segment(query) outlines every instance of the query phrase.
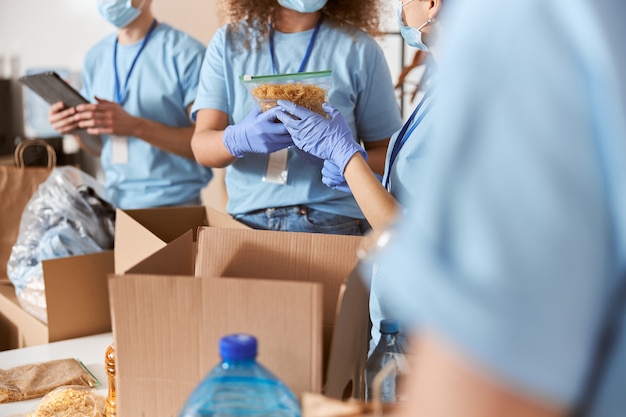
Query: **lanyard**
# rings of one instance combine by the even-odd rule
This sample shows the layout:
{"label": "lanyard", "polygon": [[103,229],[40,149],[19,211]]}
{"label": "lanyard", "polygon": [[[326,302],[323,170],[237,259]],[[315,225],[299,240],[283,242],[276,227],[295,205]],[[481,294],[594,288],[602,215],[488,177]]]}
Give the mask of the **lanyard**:
{"label": "lanyard", "polygon": [[155,18],[141,45],[139,50],[135,56],[127,73],[124,85],[122,89],[120,87],[120,83],[118,74],[117,69],[117,59],[118,39],[116,38],[114,46],[113,65],[115,80],[115,99],[118,104],[122,104],[125,95],[127,90],[128,84],[131,74],[138,59],[140,55],[144,49],[151,35],[157,24],[157,20]]}
{"label": "lanyard", "polygon": [[[428,88],[422,99],[400,131],[393,147],[389,163],[386,169],[386,178],[384,184],[386,189],[388,188],[390,179],[391,168],[399,152],[418,125],[419,125],[430,110],[432,102],[431,101],[432,88]],[[421,108],[424,107],[423,111],[419,114]],[[415,121],[414,120],[418,113],[419,115]]]}
{"label": "lanyard", "polygon": [[[317,23],[313,33],[309,41],[305,54],[298,70],[299,73],[304,70],[309,59],[319,31],[322,22],[322,18],[321,16]],[[269,41],[271,60],[272,68],[272,73],[277,74],[276,64],[275,60],[274,41],[274,33],[273,24],[274,23],[270,22],[270,26]]]}

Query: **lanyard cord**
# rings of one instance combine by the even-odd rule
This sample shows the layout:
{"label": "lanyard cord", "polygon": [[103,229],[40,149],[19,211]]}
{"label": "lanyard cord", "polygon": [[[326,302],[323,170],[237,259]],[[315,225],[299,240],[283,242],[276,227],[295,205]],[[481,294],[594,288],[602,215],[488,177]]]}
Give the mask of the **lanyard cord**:
{"label": "lanyard cord", "polygon": [[157,24],[157,20],[154,19],[151,26],[144,39],[138,51],[133,60],[126,76],[124,85],[122,89],[120,87],[120,83],[117,68],[117,60],[118,38],[116,37],[114,48],[113,62],[115,81],[115,99],[118,104],[122,104],[125,95],[128,87],[128,82],[130,78],[131,74],[140,55],[144,49],[149,39]]}
{"label": "lanyard cord", "polygon": [[[309,59],[319,31],[322,22],[322,18],[321,16],[317,23],[313,33],[309,41],[305,54],[298,70],[299,73],[303,72]],[[272,68],[272,73],[277,74],[276,62],[275,57],[274,36],[273,21],[270,22],[269,43],[271,60]]]}
{"label": "lanyard cord", "polygon": [[[385,188],[389,187],[391,168],[399,152],[418,125],[419,125],[430,110],[432,102],[430,99],[432,92],[432,87],[429,87],[425,93],[422,99],[400,131],[393,147],[389,163],[386,169],[384,182]],[[419,115],[414,123],[413,121],[418,113]],[[423,112],[419,113],[422,108],[424,108]]]}

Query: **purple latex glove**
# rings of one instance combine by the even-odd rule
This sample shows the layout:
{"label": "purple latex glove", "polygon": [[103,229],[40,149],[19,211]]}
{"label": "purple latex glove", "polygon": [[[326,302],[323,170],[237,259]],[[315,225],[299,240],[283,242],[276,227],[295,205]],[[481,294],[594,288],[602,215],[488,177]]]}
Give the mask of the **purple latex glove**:
{"label": "purple latex glove", "polygon": [[223,142],[228,151],[238,159],[250,153],[261,154],[268,154],[288,147],[293,144],[292,139],[284,124],[276,122],[278,108],[273,108],[263,113],[257,105],[243,120],[234,125],[229,125],[224,131]]}
{"label": "purple latex glove", "polygon": [[323,109],[328,113],[328,119],[312,111],[285,100],[278,100],[279,111],[275,114],[281,122],[285,125],[297,147],[310,154],[321,159],[331,161],[343,172],[347,163],[355,153],[360,153],[367,159],[366,152],[354,139],[350,128],[338,109],[327,103],[323,103]]}
{"label": "purple latex glove", "polygon": [[342,191],[348,193],[352,193],[343,174],[337,166],[331,161],[326,160],[323,164],[321,172],[322,176],[322,183],[331,188],[337,190]]}
{"label": "purple latex glove", "polygon": [[293,149],[298,156],[298,157],[302,159],[309,164],[318,167],[322,167],[324,160],[323,160],[312,155],[307,153],[296,146],[293,146]]}

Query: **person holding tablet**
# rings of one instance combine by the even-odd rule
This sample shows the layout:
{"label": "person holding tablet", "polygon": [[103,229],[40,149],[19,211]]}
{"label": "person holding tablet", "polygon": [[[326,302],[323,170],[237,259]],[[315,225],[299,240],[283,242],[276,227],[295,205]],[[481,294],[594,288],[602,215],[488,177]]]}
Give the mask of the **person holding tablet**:
{"label": "person holding tablet", "polygon": [[189,111],[196,94],[198,79],[205,49],[202,44],[185,33],[155,18],[151,9],[152,0],[97,0],[97,7],[103,18],[118,28],[117,32],[108,36],[96,44],[87,54],[84,61],[82,94],[92,103],[69,107],[60,101],[52,105],[49,114],[50,123],[60,134],[75,133],[77,129],[87,129],[87,133],[100,136],[103,143],[100,159],[105,176],[106,188],[110,201],[118,207],[125,209],[180,205],[201,204],[200,191],[213,176],[210,168],[202,167],[195,160],[190,146],[193,127],[189,117]]}

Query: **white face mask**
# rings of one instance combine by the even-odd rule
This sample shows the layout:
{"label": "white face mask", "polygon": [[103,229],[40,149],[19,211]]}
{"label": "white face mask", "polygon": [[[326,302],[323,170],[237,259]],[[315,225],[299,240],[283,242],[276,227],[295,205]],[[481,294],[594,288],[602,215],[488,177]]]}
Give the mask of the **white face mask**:
{"label": "white face mask", "polygon": [[404,24],[402,17],[403,7],[402,3],[398,3],[397,11],[398,17],[398,22],[400,29],[401,34],[403,38],[408,45],[418,49],[430,52],[429,47],[423,42],[421,29],[433,22],[433,19],[429,19],[423,24],[418,28],[410,27]]}
{"label": "white face mask", "polygon": [[311,13],[316,12],[322,9],[326,4],[328,0],[278,0],[278,3],[283,7],[302,13]]}
{"label": "white face mask", "polygon": [[122,28],[127,26],[135,20],[141,13],[141,8],[145,0],[136,8],[132,6],[132,0],[98,0],[97,4],[99,12],[104,19],[118,28]]}

